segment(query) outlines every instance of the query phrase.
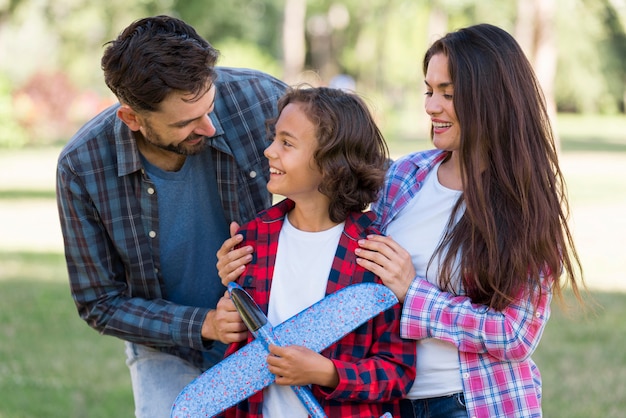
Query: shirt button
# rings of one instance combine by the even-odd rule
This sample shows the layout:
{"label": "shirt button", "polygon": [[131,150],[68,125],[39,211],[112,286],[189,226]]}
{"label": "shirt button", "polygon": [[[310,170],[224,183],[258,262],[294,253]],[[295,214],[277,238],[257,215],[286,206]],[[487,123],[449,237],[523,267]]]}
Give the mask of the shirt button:
{"label": "shirt button", "polygon": [[250,178],[255,178],[257,175],[256,171],[251,171],[249,174]]}
{"label": "shirt button", "polygon": [[150,187],[147,190],[148,194],[153,195],[155,192],[154,188]]}
{"label": "shirt button", "polygon": [[468,379],[469,377],[469,373],[463,373],[463,377],[464,379]]}
{"label": "shirt button", "polygon": [[157,234],[156,233],[155,231],[150,231],[148,235],[150,236],[148,237],[155,238]]}

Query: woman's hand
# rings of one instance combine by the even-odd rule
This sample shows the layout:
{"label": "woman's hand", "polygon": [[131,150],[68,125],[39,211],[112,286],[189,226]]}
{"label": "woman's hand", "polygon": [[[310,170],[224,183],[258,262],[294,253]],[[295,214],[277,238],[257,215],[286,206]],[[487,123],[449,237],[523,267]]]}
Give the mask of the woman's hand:
{"label": "woman's hand", "polygon": [[243,241],[243,236],[240,234],[235,235],[240,226],[235,222],[231,222],[230,227],[231,238],[227,239],[220,248],[217,253],[217,261],[216,266],[223,285],[226,286],[231,282],[236,280],[242,274],[245,269],[245,264],[249,263],[252,259],[253,246],[247,246],[237,249],[233,248]]}
{"label": "woman's hand", "polygon": [[405,249],[395,242],[392,238],[378,235],[371,235],[365,240],[359,240],[358,244],[361,247],[355,250],[357,257],[357,264],[365,268],[380,277],[383,282],[396,296],[400,302],[404,302],[408,289],[416,274],[410,255]]}

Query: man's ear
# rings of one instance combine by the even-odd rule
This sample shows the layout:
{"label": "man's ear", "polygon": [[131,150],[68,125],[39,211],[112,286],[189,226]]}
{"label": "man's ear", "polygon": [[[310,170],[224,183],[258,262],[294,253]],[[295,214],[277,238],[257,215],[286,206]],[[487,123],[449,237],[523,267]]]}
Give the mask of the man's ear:
{"label": "man's ear", "polygon": [[131,108],[123,103],[117,111],[118,118],[122,120],[132,131],[137,131],[140,129],[141,125],[138,114]]}

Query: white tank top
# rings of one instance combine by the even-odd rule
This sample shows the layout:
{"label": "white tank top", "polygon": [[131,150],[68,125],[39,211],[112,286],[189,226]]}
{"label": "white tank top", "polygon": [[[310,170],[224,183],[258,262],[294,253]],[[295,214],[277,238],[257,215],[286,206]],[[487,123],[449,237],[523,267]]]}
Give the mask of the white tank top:
{"label": "white tank top", "polygon": [[[387,229],[386,234],[390,236],[410,253],[417,275],[424,278],[438,286],[437,269],[436,259],[427,271],[427,266],[442,237],[450,216],[452,209],[462,192],[446,188],[439,183],[437,175],[438,164],[428,175],[418,193],[397,216]],[[410,400],[444,396],[462,391],[458,351],[454,345],[432,338],[417,341],[416,379],[407,396]]]}

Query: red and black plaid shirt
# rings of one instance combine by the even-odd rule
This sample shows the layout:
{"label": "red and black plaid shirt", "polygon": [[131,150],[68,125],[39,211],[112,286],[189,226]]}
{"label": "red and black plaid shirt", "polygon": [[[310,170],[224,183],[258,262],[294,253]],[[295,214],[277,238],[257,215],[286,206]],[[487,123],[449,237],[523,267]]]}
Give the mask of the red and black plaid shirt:
{"label": "red and black plaid shirt", "polygon": [[[312,385],[313,393],[329,417],[379,417],[385,412],[391,412],[393,416],[399,416],[398,403],[408,391],[415,377],[415,341],[401,339],[399,332],[401,305],[397,304],[370,320],[322,352],[322,354],[333,361],[339,376],[339,385],[334,389]],[[253,298],[263,311],[267,313],[279,235],[285,216],[295,203],[287,199],[260,213],[257,218],[243,226],[240,231],[245,237],[241,245],[251,245],[255,248],[254,258],[238,282]],[[357,265],[354,252],[357,247],[357,240],[379,232],[370,226],[375,217],[370,213],[352,213],[346,221],[333,262],[326,289],[326,296],[349,285],[364,282],[380,282],[379,278]],[[225,417],[262,417],[263,392],[260,391],[225,412]],[[232,354],[246,343],[229,345],[226,355]]]}

